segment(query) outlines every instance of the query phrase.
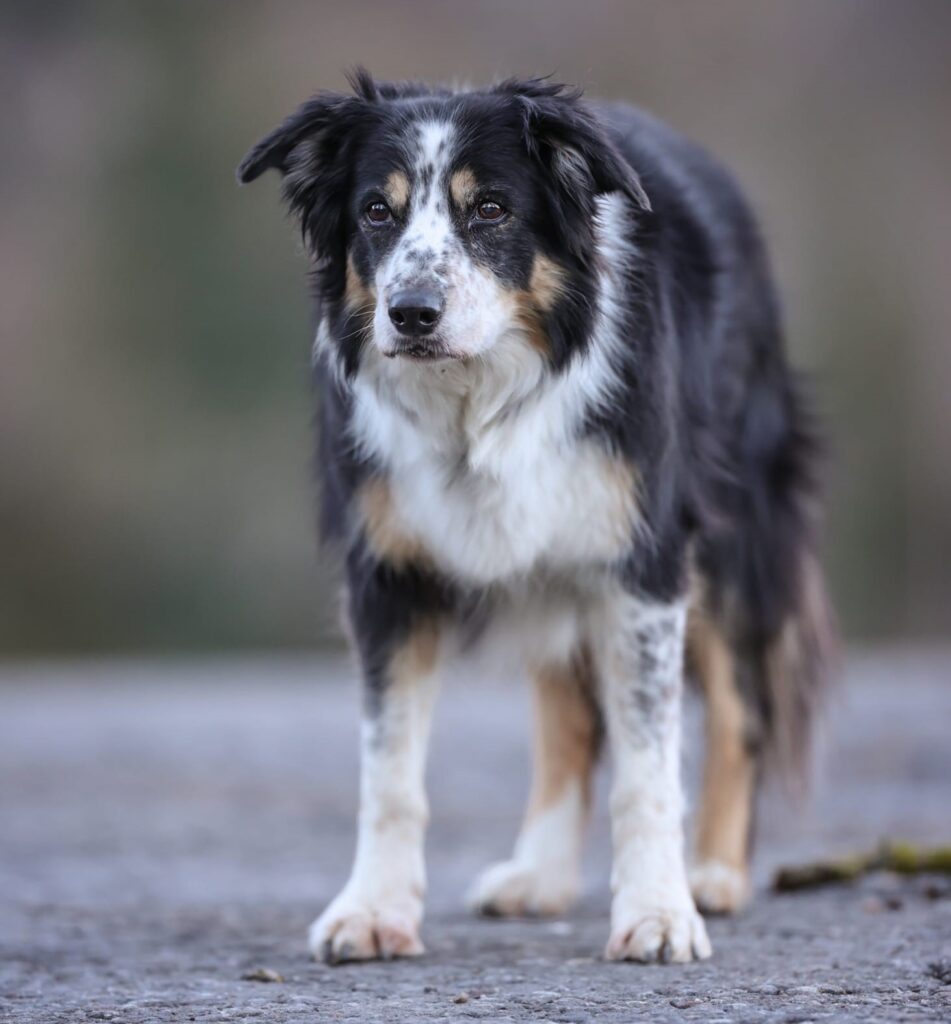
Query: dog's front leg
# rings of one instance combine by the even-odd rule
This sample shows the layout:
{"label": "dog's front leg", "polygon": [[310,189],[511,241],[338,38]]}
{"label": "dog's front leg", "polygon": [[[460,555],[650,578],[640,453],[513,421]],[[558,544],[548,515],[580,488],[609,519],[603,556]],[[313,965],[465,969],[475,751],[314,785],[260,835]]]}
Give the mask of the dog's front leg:
{"label": "dog's front leg", "polygon": [[614,848],[611,929],[606,955],[611,959],[688,961],[709,956],[711,949],[704,925],[691,897],[685,865],[683,833],[683,801],[680,778],[680,744],[685,602],[658,603],[624,593],[608,603],[599,655],[606,723],[613,752],[614,772],[611,807]]}
{"label": "dog's front leg", "polygon": [[425,885],[423,841],[428,812],[424,783],[425,757],[437,681],[439,636],[437,621],[428,617],[405,623],[405,606],[391,620],[402,627],[379,636],[379,623],[361,621],[360,613],[353,616],[353,626],[363,662],[365,695],[361,745],[360,804],[356,853],[351,875],[343,889],[311,927],[308,942],[315,957],[331,962],[417,955],[424,951],[419,935]]}

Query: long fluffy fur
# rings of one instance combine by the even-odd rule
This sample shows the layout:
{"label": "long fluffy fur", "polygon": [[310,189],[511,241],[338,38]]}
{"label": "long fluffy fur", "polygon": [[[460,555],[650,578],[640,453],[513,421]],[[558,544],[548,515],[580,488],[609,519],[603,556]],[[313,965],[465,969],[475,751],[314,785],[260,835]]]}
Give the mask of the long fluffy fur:
{"label": "long fluffy fur", "polygon": [[[379,83],[360,70],[352,76],[354,95],[317,94],[251,150],[237,171],[242,182],[276,168],[311,255],[319,311],[314,370],[319,404],[323,534],[346,551],[349,616],[364,669],[371,719],[407,663],[405,652],[432,623],[450,623],[469,639],[523,607],[544,607],[551,622],[572,608],[573,626],[547,629],[544,654],[553,663],[570,663],[591,639],[579,623],[600,603],[619,608],[635,652],[619,652],[654,688],[635,697],[646,722],[613,723],[619,735],[677,750],[671,710],[681,664],[669,649],[681,642],[685,606],[692,601],[729,647],[732,683],[745,705],[745,757],[766,754],[793,772],[804,760],[817,699],[827,675],[832,633],[816,548],[821,438],[784,348],[777,297],[758,227],[736,183],[710,156],[653,118],[624,104],[585,103],[578,91],[541,79],[510,79],[490,89],[454,92],[417,83]],[[393,314],[399,295],[424,293],[432,327],[408,340]],[[632,699],[617,676],[610,679],[616,711]],[[622,932],[609,947],[630,955],[630,935]],[[694,934],[694,952],[707,943],[701,929]],[[640,910],[629,898],[623,920]],[[664,622],[663,636],[643,623]]]}

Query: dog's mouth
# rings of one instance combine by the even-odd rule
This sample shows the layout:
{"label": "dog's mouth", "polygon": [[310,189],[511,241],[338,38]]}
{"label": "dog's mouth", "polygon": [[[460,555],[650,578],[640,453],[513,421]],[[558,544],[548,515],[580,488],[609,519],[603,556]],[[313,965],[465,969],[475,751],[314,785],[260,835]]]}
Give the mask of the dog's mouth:
{"label": "dog's mouth", "polygon": [[432,362],[450,359],[459,359],[458,355],[447,348],[444,344],[431,339],[416,341],[403,341],[394,349],[384,353],[389,358],[406,358],[412,361],[421,362]]}

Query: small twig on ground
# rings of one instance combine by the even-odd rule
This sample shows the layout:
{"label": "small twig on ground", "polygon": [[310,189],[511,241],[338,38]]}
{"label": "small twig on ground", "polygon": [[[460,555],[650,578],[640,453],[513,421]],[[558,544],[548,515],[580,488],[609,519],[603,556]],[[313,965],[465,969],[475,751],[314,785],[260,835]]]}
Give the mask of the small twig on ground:
{"label": "small twig on ground", "polygon": [[852,882],[867,873],[883,870],[905,875],[930,874],[951,874],[951,846],[921,848],[909,843],[899,842],[884,842],[872,853],[833,860],[780,868],[774,876],[772,887],[774,891],[787,892],[819,887],[831,884]]}
{"label": "small twig on ground", "polygon": [[284,982],[283,976],[273,969],[261,966],[249,971],[242,975],[242,980],[266,983],[280,983]]}

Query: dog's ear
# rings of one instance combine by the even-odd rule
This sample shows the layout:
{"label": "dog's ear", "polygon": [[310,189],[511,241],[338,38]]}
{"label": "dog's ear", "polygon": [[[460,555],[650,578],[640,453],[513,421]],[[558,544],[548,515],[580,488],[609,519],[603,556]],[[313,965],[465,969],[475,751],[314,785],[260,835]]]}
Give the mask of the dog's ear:
{"label": "dog's ear", "polygon": [[580,93],[542,79],[505,82],[499,89],[513,93],[521,108],[524,139],[531,155],[542,162],[568,198],[577,205],[586,208],[594,195],[616,192],[623,193],[638,211],[650,212],[651,204],[636,172],[620,153],[590,109],[580,102]]}
{"label": "dog's ear", "polygon": [[346,115],[349,107],[359,101],[353,97],[332,93],[320,93],[303,104],[250,150],[237,168],[236,176],[239,183],[248,183],[256,179],[267,170],[275,169],[285,176],[291,169],[291,155],[305,141],[320,142],[323,137],[332,132],[335,122]]}
{"label": "dog's ear", "polygon": [[299,219],[305,241],[318,258],[331,260],[342,251],[352,176],[354,151],[368,124],[375,119],[377,93],[369,76],[363,71],[353,74],[356,96],[325,92],[314,96],[251,149],[236,169],[239,183],[251,182],[270,169],[277,169],[283,177],[283,194],[289,208]]}

